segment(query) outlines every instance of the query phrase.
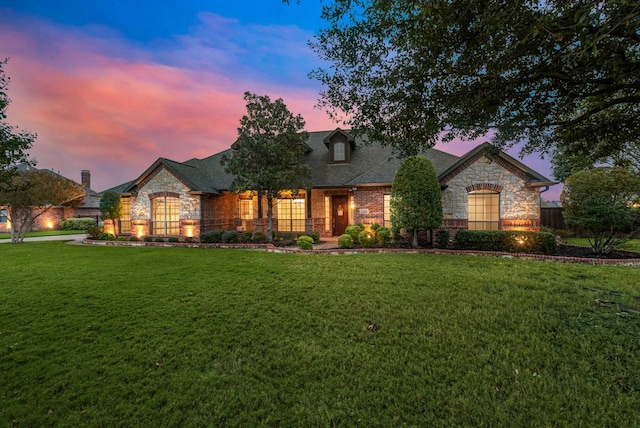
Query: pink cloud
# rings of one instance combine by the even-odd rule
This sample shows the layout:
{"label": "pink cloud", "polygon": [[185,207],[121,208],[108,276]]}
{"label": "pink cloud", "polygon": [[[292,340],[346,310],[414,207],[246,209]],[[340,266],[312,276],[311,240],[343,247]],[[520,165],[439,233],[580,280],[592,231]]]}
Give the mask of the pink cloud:
{"label": "pink cloud", "polygon": [[[80,171],[88,168],[92,173],[92,187],[100,191],[135,178],[160,156],[180,161],[205,157],[228,148],[236,137],[239,120],[245,112],[243,93],[247,91],[283,99],[291,111],[306,118],[307,130],[333,129],[337,126],[315,107],[319,90],[308,83],[296,84],[285,74],[269,79],[243,61],[242,55],[270,56],[276,51],[284,52],[284,62],[310,62],[307,70],[314,66],[311,52],[305,50],[307,34],[293,26],[243,28],[235,21],[212,14],[203,14],[193,33],[157,43],[161,50],[153,53],[123,39],[109,29],[96,26],[88,28],[67,28],[39,20],[15,17],[0,27],[0,57],[11,56],[5,71],[12,78],[8,93],[13,101],[8,110],[9,123],[39,134],[31,152],[41,168],[51,168],[72,179],[80,180]],[[437,145],[441,150],[458,155],[465,153],[484,140],[472,142],[457,141]],[[262,42],[253,51],[230,35],[243,30],[245,39],[257,34]],[[545,165],[525,160],[527,164],[546,175]],[[225,42],[212,45],[211,39]]]}
{"label": "pink cloud", "polygon": [[[181,161],[196,157],[204,157],[228,148],[235,139],[239,120],[245,111],[243,93],[247,90],[258,93],[272,93],[291,101],[289,108],[305,116],[314,115],[307,124],[318,130],[333,126],[313,108],[316,97],[315,91],[278,86],[234,78],[232,69],[228,76],[218,73],[169,66],[150,61],[128,60],[110,54],[110,48],[103,39],[98,41],[40,23],[38,33],[24,34],[11,29],[0,31],[0,48],[12,57],[6,69],[12,80],[9,90],[13,102],[8,110],[10,123],[39,134],[31,153],[41,168],[51,168],[71,178],[78,178],[81,169],[90,169],[92,173],[92,187],[102,190],[136,177],[158,157],[165,157]],[[131,58],[141,58],[135,47],[131,47]],[[45,56],[40,44],[52,46]],[[117,51],[122,49],[123,41],[116,41]],[[52,38],[56,37],[51,43],[39,37]]]}

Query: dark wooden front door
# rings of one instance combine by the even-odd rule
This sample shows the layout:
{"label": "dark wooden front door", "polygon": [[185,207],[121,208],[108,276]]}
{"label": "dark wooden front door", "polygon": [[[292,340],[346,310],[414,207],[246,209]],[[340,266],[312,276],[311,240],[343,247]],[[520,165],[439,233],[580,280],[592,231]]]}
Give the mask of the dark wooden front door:
{"label": "dark wooden front door", "polygon": [[348,225],[348,196],[344,195],[338,196],[332,196],[332,236],[339,236],[343,234],[345,230]]}

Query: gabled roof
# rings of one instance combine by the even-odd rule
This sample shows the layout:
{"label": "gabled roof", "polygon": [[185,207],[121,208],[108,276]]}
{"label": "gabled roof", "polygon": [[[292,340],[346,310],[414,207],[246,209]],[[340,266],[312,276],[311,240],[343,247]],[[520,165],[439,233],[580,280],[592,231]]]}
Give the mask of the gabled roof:
{"label": "gabled roof", "polygon": [[[306,162],[311,170],[311,179],[314,187],[319,188],[370,186],[391,185],[401,161],[394,153],[390,145],[370,144],[365,137],[354,137],[349,132],[338,129],[329,131],[309,132],[306,144],[309,149],[306,155]],[[226,172],[220,160],[224,155],[230,153],[232,149],[227,150],[202,159],[193,158],[181,163],[165,158],[159,158],[135,180],[110,189],[122,193],[135,193],[140,185],[159,168],[166,168],[194,194],[220,194],[231,189],[235,177]],[[431,161],[441,182],[445,182],[489,151],[495,152],[495,158],[500,164],[523,177],[531,187],[556,184],[505,153],[497,150],[486,142],[460,158],[436,149],[427,149],[421,154]],[[327,144],[336,133],[343,133],[357,149],[352,152],[348,162],[332,163],[330,150]]]}
{"label": "gabled roof", "polygon": [[336,128],[336,129],[328,134],[323,140],[324,144],[328,149],[330,145],[330,141],[334,135],[339,134],[343,135],[345,137],[347,142],[349,143],[352,150],[356,148],[355,139],[348,131],[345,131],[339,128]]}
{"label": "gabled roof", "polygon": [[159,168],[163,167],[171,173],[179,180],[193,193],[207,193],[220,194],[219,190],[213,186],[211,180],[208,179],[207,169],[202,167],[202,160],[192,159],[183,163],[178,162],[165,158],[159,158],[136,179],[130,182],[126,185],[121,185],[109,190],[120,189],[119,193],[135,193],[140,185],[153,173]]}
{"label": "gabled roof", "polygon": [[441,182],[445,183],[483,156],[485,156],[499,164],[506,169],[519,176],[527,182],[527,186],[532,187],[542,187],[557,184],[557,182],[552,181],[525,165],[521,162],[487,142],[485,142],[468,152],[451,165],[438,176]]}

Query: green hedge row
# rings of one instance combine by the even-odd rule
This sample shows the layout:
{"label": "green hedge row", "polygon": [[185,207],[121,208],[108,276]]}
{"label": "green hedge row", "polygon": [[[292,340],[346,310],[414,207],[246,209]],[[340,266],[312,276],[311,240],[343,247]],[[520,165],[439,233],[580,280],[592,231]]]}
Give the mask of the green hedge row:
{"label": "green hedge row", "polygon": [[495,251],[551,254],[555,254],[556,250],[556,242],[555,238],[552,234],[545,232],[511,231],[485,231],[461,230],[457,232],[455,240],[457,249],[466,250]]}
{"label": "green hedge row", "polygon": [[61,229],[66,230],[87,230],[89,227],[96,226],[96,222],[95,218],[87,217],[83,218],[67,218],[61,222]]}

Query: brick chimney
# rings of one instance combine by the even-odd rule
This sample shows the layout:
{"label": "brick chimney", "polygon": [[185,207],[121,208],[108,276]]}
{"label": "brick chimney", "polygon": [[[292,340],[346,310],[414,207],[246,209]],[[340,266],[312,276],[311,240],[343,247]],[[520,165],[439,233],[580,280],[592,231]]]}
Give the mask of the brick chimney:
{"label": "brick chimney", "polygon": [[90,171],[88,170],[82,170],[81,175],[81,183],[84,188],[89,189],[90,189]]}

